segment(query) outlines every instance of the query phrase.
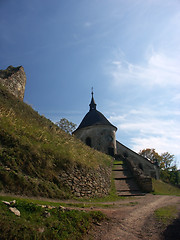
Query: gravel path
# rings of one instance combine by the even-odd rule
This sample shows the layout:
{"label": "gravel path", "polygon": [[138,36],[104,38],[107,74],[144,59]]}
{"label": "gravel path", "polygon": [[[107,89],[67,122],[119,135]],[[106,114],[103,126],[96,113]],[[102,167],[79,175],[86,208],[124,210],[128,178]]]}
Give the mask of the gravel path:
{"label": "gravel path", "polygon": [[99,209],[103,212],[109,217],[110,221],[105,222],[100,226],[93,229],[93,239],[98,240],[135,240],[139,239],[148,240],[157,240],[161,239],[159,225],[154,222],[153,214],[156,209],[168,205],[176,205],[176,204],[180,205],[180,197],[172,196],[163,196],[151,195],[149,194],[143,197],[134,198],[130,201],[135,201],[139,203],[131,206],[125,205],[121,205],[115,209],[105,209],[107,210]]}

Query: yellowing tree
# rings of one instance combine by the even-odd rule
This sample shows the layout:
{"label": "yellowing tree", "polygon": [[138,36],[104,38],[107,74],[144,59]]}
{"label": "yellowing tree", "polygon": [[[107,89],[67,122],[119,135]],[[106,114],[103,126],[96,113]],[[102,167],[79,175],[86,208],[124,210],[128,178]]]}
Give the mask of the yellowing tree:
{"label": "yellowing tree", "polygon": [[163,153],[160,155],[153,149],[148,148],[140,151],[139,154],[140,155],[146,158],[155,164],[157,161],[160,169],[160,177],[163,181],[172,183],[173,184],[178,184],[179,180],[179,176],[174,158],[174,155],[167,152]]}

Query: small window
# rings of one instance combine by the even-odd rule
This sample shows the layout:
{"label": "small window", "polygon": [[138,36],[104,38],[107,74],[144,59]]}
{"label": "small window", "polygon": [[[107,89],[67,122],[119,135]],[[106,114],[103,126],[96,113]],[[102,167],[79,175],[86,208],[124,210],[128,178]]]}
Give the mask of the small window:
{"label": "small window", "polygon": [[138,165],[141,170],[143,170],[143,166],[142,163],[139,163]]}
{"label": "small window", "polygon": [[91,139],[92,138],[88,137],[86,139],[86,146],[87,144],[90,148],[91,146]]}

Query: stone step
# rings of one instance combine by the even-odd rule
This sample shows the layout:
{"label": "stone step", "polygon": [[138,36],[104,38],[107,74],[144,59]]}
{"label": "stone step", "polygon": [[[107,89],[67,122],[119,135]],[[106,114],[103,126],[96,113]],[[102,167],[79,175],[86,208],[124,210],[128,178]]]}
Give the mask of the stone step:
{"label": "stone step", "polygon": [[139,187],[138,186],[134,180],[132,179],[123,179],[121,180],[115,180],[115,186],[117,191],[140,191]]}
{"label": "stone step", "polygon": [[119,168],[111,170],[114,172],[117,171],[128,171],[128,169],[126,168]]}
{"label": "stone step", "polygon": [[135,178],[131,177],[124,176],[120,177],[117,177],[113,179],[119,181],[124,180],[131,180],[132,179],[133,180]]}
{"label": "stone step", "polygon": [[118,180],[128,178],[133,178],[132,174],[128,171],[113,171],[114,180],[115,179],[117,180],[120,179]]}
{"label": "stone step", "polygon": [[133,176],[127,167],[125,160],[123,163],[121,160],[121,163],[115,163],[113,166],[113,171],[112,169],[115,185],[115,186],[118,196],[140,196],[144,195],[141,191],[135,180]]}
{"label": "stone step", "polygon": [[146,194],[139,191],[117,191],[117,195],[120,196],[128,197],[133,196],[143,196]]}
{"label": "stone step", "polygon": [[128,171],[128,168],[122,165],[114,165],[113,170],[114,171],[122,171],[123,170]]}

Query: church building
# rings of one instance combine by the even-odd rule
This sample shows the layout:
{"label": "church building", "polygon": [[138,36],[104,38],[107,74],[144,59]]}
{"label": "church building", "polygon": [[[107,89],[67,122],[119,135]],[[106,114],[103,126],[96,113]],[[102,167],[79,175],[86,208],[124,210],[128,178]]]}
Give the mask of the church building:
{"label": "church building", "polygon": [[159,177],[159,171],[158,166],[151,162],[147,159],[141,156],[118,141],[116,139],[116,135],[117,127],[110,123],[104,115],[96,109],[96,105],[92,90],[92,96],[91,101],[89,105],[89,112],[85,116],[78,127],[73,133],[76,137],[90,147],[119,159],[126,159],[130,164],[135,169],[139,172],[142,172],[144,175],[158,179]]}
{"label": "church building", "polygon": [[93,95],[93,91],[92,93],[92,97],[91,101],[89,105],[90,108],[88,113],[85,116],[79,126],[73,133],[75,136],[89,146],[97,150],[113,156],[117,153],[116,144],[116,138],[115,134],[117,130],[117,128],[109,122],[106,118],[101,112],[97,111],[96,106]]}

